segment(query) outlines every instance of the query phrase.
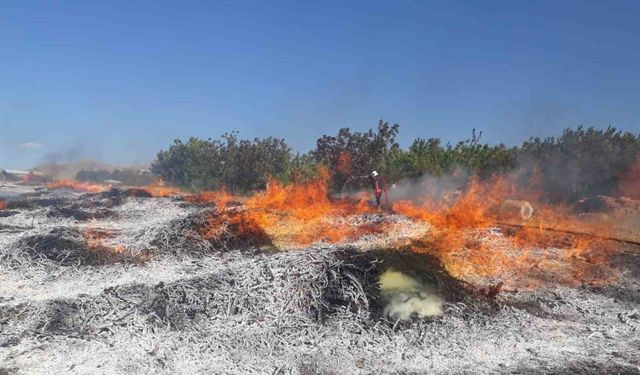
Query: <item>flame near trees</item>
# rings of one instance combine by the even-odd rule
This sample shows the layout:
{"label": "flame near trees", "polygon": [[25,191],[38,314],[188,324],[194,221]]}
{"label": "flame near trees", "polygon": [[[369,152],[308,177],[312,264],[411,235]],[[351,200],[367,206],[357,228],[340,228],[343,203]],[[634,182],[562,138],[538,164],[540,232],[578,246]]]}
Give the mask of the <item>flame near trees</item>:
{"label": "flame near trees", "polygon": [[264,192],[256,194],[247,201],[246,205],[253,220],[261,226],[266,232],[287,242],[299,245],[307,245],[320,241],[335,243],[359,237],[368,231],[364,228],[336,224],[335,219],[350,215],[370,212],[365,196],[357,202],[346,200],[329,199],[328,184],[329,175],[326,169],[320,169],[319,177],[307,183],[301,184],[283,185],[274,180],[269,181],[267,188]]}
{"label": "flame near trees", "polygon": [[[416,252],[428,253],[437,257],[452,276],[469,282],[500,283],[504,289],[523,289],[534,288],[551,281],[563,285],[602,284],[611,281],[616,275],[608,267],[608,256],[612,250],[610,244],[600,238],[606,238],[610,229],[607,222],[581,220],[567,208],[540,204],[540,197],[545,195],[539,191],[523,191],[509,178],[502,176],[482,182],[474,177],[462,191],[447,191],[442,199],[429,198],[425,191],[423,198],[395,202],[391,208],[394,212],[422,223],[429,228],[427,236],[414,242],[410,249]],[[358,199],[335,199],[330,197],[328,186],[329,174],[326,169],[320,169],[317,178],[306,183],[285,185],[274,179],[270,179],[266,189],[248,198],[233,197],[225,191],[205,192],[189,196],[180,190],[157,183],[142,188],[155,197],[164,197],[184,194],[190,202],[216,202],[217,210],[211,216],[202,234],[206,239],[234,238],[258,246],[264,238],[281,249],[302,248],[318,242],[334,244],[348,242],[370,234],[383,234],[390,231],[385,225],[352,225],[348,219],[376,212],[369,206],[370,194],[363,193]],[[505,219],[500,213],[501,204],[514,198],[531,200],[536,214],[523,225],[522,221]],[[99,192],[107,190],[110,186],[79,183],[68,179],[49,185],[50,188],[66,188],[81,192]],[[90,248],[101,249],[103,237],[89,231],[87,239]],[[243,201],[236,207],[229,205],[233,201]],[[636,180],[626,178],[627,185]],[[119,253],[121,248],[109,251]],[[534,188],[540,184],[530,183]],[[558,231],[577,232],[572,234]]]}
{"label": "flame near trees", "polygon": [[[616,276],[608,266],[607,258],[612,249],[609,243],[600,239],[607,236],[608,227],[602,223],[586,222],[578,219],[565,208],[533,204],[540,209],[525,227],[514,228],[502,221],[497,209],[504,200],[513,196],[540,196],[540,193],[520,193],[507,178],[497,178],[487,183],[474,179],[464,191],[448,194],[448,199],[437,201],[424,198],[421,202],[400,201],[393,204],[393,211],[418,221],[431,228],[426,237],[413,243],[411,250],[435,255],[453,276],[472,283],[500,283],[504,289],[532,289],[551,282],[561,285],[602,284],[612,281]],[[330,199],[327,185],[328,173],[321,169],[319,178],[303,184],[283,185],[274,180],[270,181],[266,190],[255,194],[244,202],[241,210],[235,210],[225,216],[213,215],[207,230],[209,236],[216,238],[229,222],[241,233],[249,237],[258,232],[268,236],[279,248],[290,249],[303,247],[317,242],[338,243],[350,241],[367,234],[385,232],[386,227],[359,227],[345,224],[344,217],[374,213],[366,201],[371,198],[365,195],[360,200]],[[226,193],[211,192],[201,194],[199,199],[216,202],[223,212],[229,210],[228,203],[235,199]],[[579,231],[584,234],[556,233],[545,229]]]}
{"label": "flame near trees", "polygon": [[[47,188],[52,190],[61,189],[65,189],[80,193],[98,193],[110,190],[110,189],[114,188],[114,185],[108,184],[102,184],[81,182],[69,179],[64,179],[62,180],[58,180],[47,185]],[[139,187],[133,187],[133,189],[139,189],[147,192],[154,197],[167,197],[185,194],[182,189],[166,186],[160,180],[148,185]]]}
{"label": "flame near trees", "polygon": [[98,184],[86,183],[68,179],[61,179],[47,185],[48,188],[53,190],[58,189],[66,189],[71,190],[76,192],[89,193],[97,193],[105,191],[110,189],[112,187],[110,185]]}
{"label": "flame near trees", "polygon": [[630,169],[620,176],[619,183],[619,189],[621,194],[627,197],[634,199],[640,199],[640,162],[636,162],[636,163],[632,165]]}
{"label": "flame near trees", "polygon": [[151,184],[142,187],[140,188],[150,193],[154,197],[167,197],[179,195],[184,194],[182,190],[178,188],[167,186],[160,180],[159,180]]}
{"label": "flame near trees", "polygon": [[319,242],[338,243],[382,230],[378,227],[374,228],[339,224],[340,220],[352,215],[370,212],[366,194],[356,201],[343,199],[342,200],[329,198],[327,182],[330,174],[324,169],[320,169],[319,177],[306,183],[284,185],[273,179],[269,181],[266,190],[255,194],[244,202],[243,209],[229,212],[228,203],[235,198],[224,192],[204,192],[195,199],[205,201],[214,201],[225,217],[221,220],[218,216],[211,219],[207,232],[208,237],[218,237],[224,227],[221,222],[231,223],[244,237],[249,232],[263,231],[275,243],[283,248],[298,248]]}
{"label": "flame near trees", "polygon": [[[603,240],[610,229],[606,224],[581,221],[564,208],[535,204],[539,208],[535,217],[525,225],[506,231],[496,229],[509,227],[510,222],[503,222],[497,212],[496,207],[507,198],[518,193],[507,178],[498,178],[482,184],[474,178],[466,191],[453,201],[435,202],[427,200],[419,204],[407,201],[394,203],[394,211],[434,226],[429,237],[413,245],[413,251],[429,253],[438,257],[452,276],[473,283],[480,280],[491,281],[504,285],[502,289],[525,289],[536,288],[543,284],[552,282],[563,285],[600,284],[610,282],[615,277],[607,262],[608,255],[612,249],[610,244]],[[540,193],[520,192],[519,195],[540,196]],[[560,232],[578,232],[584,234],[569,234]]]}
{"label": "flame near trees", "polygon": [[342,174],[346,177],[349,178],[353,176],[352,168],[351,163],[351,158],[348,153],[344,152],[340,152],[338,156],[338,162],[337,160],[336,170],[337,172]]}

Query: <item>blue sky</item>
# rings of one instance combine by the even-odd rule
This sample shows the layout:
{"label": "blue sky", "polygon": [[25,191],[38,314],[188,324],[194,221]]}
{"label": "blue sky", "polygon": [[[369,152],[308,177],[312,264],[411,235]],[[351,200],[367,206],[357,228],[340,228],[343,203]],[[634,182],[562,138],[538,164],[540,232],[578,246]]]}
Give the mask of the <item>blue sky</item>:
{"label": "blue sky", "polygon": [[470,135],[472,127],[483,130],[485,142],[516,144],[531,136],[556,135],[565,127],[610,125],[640,133],[640,1],[468,1],[240,1],[164,2],[72,1],[66,2],[2,1],[0,11],[0,168],[28,167],[54,155],[61,159],[92,158],[118,164],[143,163],[152,160],[159,149],[167,147],[175,138],[212,137],[237,129],[242,137],[282,136],[299,152],[311,149],[320,135],[335,133],[340,126],[365,131],[381,118],[401,124],[400,142],[405,147],[416,137],[439,137],[452,142]]}

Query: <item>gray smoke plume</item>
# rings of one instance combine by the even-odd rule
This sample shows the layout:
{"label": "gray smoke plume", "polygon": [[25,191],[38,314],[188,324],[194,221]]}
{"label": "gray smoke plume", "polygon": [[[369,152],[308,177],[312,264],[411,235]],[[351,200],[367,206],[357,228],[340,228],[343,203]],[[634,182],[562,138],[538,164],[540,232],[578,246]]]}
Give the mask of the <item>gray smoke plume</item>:
{"label": "gray smoke plume", "polygon": [[49,152],[45,154],[42,160],[35,168],[47,175],[55,179],[70,179],[74,178],[77,172],[83,169],[110,169],[111,167],[102,162],[90,159],[89,152],[86,147],[87,143],[77,138],[66,148]]}

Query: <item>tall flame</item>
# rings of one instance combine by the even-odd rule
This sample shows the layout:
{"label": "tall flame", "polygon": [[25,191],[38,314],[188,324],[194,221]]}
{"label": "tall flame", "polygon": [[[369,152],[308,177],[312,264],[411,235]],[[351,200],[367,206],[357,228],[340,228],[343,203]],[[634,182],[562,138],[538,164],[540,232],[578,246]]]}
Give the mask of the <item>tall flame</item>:
{"label": "tall flame", "polygon": [[329,173],[323,167],[319,171],[319,177],[309,182],[301,184],[282,185],[274,179],[270,180],[265,191],[256,194],[247,201],[248,215],[277,240],[292,245],[298,245],[302,246],[321,241],[335,243],[354,238],[364,234],[369,228],[357,227],[337,224],[336,220],[352,214],[372,212],[366,203],[368,197],[364,196],[356,203],[348,200],[329,199],[328,186]]}
{"label": "tall flame", "polygon": [[[608,257],[612,247],[601,238],[609,237],[611,223],[603,220],[587,220],[579,218],[566,207],[543,205],[537,200],[544,195],[535,191],[519,191],[513,182],[503,176],[483,182],[473,178],[464,191],[449,192],[444,199],[437,201],[426,197],[417,201],[398,201],[393,204],[393,211],[424,224],[430,230],[426,236],[413,244],[413,251],[430,253],[438,257],[451,275],[473,283],[500,282],[506,289],[535,288],[550,281],[563,285],[600,284],[610,281],[617,276],[608,266]],[[234,197],[225,191],[206,192],[186,197],[193,202],[215,202],[217,210],[213,212],[201,234],[211,240],[246,239],[248,243],[255,244],[266,238],[281,249],[301,248],[317,242],[341,243],[356,239],[368,234],[388,234],[391,229],[387,224],[353,224],[350,218],[374,212],[369,203],[371,196],[365,193],[358,200],[330,198],[328,188],[329,172],[320,168],[317,178],[306,183],[285,185],[271,178],[265,190],[247,198]],[[78,183],[69,180],[57,181],[49,187],[66,187],[78,191],[103,191],[107,186]],[[170,196],[183,193],[179,190],[157,183],[142,188],[156,196]],[[90,248],[103,249],[102,237],[89,231],[86,239]],[[511,210],[521,202],[522,211],[515,211],[515,217],[504,216],[500,211],[506,202],[511,202]],[[533,216],[530,202],[510,199],[528,198],[536,208]],[[243,201],[242,205],[231,205],[231,201]],[[530,186],[538,186],[533,176]]]}
{"label": "tall flame", "polygon": [[628,171],[620,176],[619,185],[619,189],[621,194],[630,198],[636,199],[640,199],[640,162],[637,162],[630,167]]}
{"label": "tall flame", "polygon": [[[550,280],[560,284],[571,285],[609,282],[614,275],[607,265],[607,256],[611,247],[597,237],[606,237],[607,225],[578,220],[561,207],[543,207],[532,220],[523,227],[508,235],[501,234],[491,228],[505,225],[496,213],[496,207],[508,196],[514,194],[513,186],[500,177],[487,184],[474,179],[467,190],[455,201],[436,204],[427,200],[421,204],[409,202],[397,202],[393,207],[395,211],[418,220],[422,220],[433,226],[432,233],[426,241],[414,245],[414,251],[433,253],[442,261],[446,269],[455,277],[472,282],[482,279],[502,282],[505,288],[535,288]],[[591,234],[586,236],[553,233],[548,231],[549,227],[559,231],[577,231]]]}
{"label": "tall flame", "polygon": [[235,230],[244,233],[264,233],[281,248],[292,248],[301,247],[318,242],[336,243],[355,238],[367,233],[373,233],[383,229],[362,226],[344,225],[345,217],[358,213],[372,212],[367,203],[368,196],[361,196],[359,201],[330,199],[327,184],[329,175],[326,169],[319,169],[319,177],[307,183],[284,185],[274,179],[270,179],[265,190],[245,199],[242,209],[234,210],[227,205],[230,201],[239,199],[223,191],[202,193],[189,199],[193,201],[211,201],[216,203],[219,212],[212,216],[206,233],[206,237],[215,238],[230,225],[234,226]]}

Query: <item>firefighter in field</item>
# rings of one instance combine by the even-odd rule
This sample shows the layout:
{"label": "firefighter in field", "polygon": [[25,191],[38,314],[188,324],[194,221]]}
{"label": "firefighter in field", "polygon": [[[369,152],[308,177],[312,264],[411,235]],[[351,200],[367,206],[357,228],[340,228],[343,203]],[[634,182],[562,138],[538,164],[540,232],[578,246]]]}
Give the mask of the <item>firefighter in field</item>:
{"label": "firefighter in field", "polygon": [[384,178],[378,175],[377,171],[373,170],[370,175],[369,179],[375,194],[376,204],[376,208],[380,209],[381,203],[381,197],[384,189],[386,188]]}

